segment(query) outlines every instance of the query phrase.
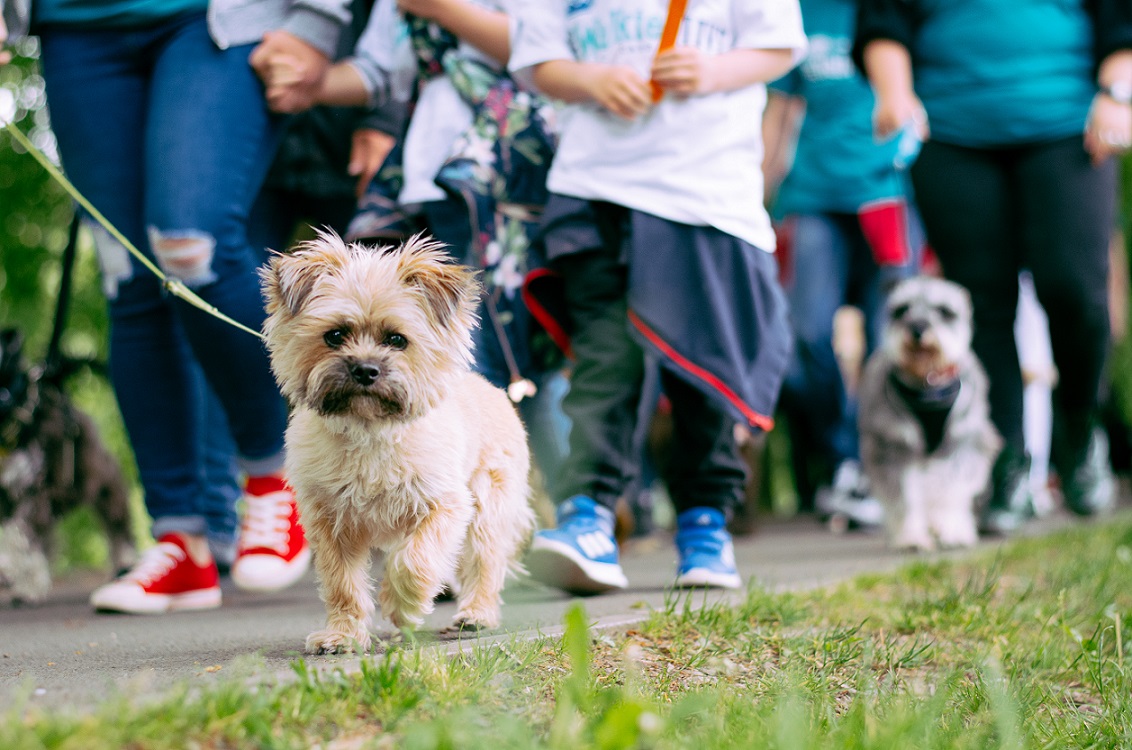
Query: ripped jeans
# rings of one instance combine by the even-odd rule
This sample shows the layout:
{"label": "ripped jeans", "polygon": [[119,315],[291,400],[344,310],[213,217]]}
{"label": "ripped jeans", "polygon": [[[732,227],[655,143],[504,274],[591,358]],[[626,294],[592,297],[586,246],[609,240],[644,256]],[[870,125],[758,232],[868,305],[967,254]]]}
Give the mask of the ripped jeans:
{"label": "ripped jeans", "polygon": [[[260,82],[247,63],[251,45],[220,50],[209,37],[203,12],[183,15],[139,29],[41,28],[42,63],[53,127],[66,173],[79,190],[139,249],[215,307],[256,331],[265,317],[256,271],[263,254],[248,242],[247,217],[274,153],[280,122],[267,111]],[[212,454],[230,444],[215,426],[227,422],[242,471],[262,475],[282,468],[286,406],[272,378],[265,349],[259,340],[165,294],[158,280],[101,228],[94,230],[111,322],[110,373],[135,456],[155,531],[205,532],[208,499],[231,472],[208,467],[208,439],[213,437]],[[208,417],[212,397],[221,404],[224,420]]]}

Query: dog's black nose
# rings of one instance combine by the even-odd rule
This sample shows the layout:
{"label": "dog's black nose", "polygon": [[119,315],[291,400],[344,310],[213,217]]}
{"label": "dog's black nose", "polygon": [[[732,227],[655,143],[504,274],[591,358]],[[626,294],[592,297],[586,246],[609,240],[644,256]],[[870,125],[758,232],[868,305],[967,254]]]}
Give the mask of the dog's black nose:
{"label": "dog's black nose", "polygon": [[354,381],[360,385],[364,386],[368,386],[374,383],[380,375],[380,369],[376,364],[369,362],[351,363],[349,370],[351,376]]}
{"label": "dog's black nose", "polygon": [[920,341],[929,327],[927,321],[917,320],[908,322],[908,329],[914,341]]}

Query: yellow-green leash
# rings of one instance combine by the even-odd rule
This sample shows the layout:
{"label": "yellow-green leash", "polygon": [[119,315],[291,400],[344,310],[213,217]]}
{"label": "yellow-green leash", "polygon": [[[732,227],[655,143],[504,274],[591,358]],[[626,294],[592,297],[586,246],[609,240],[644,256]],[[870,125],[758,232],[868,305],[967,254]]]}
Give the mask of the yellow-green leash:
{"label": "yellow-green leash", "polygon": [[47,171],[89,214],[96,221],[131,253],[136,259],[161,280],[164,289],[174,296],[203,311],[237,328],[262,339],[262,334],[232,319],[202,299],[177,279],[171,279],[164,272],[142,253],[103,216],[73,185],[51,162],[13,123],[5,123],[5,128],[19,144],[33,156]]}

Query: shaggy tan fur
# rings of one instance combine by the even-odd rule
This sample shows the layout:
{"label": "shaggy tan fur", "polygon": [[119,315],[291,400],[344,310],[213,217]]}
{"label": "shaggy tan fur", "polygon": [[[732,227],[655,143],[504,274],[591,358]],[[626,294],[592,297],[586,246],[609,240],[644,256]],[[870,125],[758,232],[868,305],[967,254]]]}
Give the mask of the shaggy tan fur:
{"label": "shaggy tan fur", "polygon": [[524,429],[505,393],[470,371],[472,333],[479,287],[472,270],[449,262],[440,245],[415,237],[399,249],[346,245],[333,234],[323,234],[288,255],[275,255],[263,273],[269,316],[264,329],[274,372],[293,409],[287,433],[287,470],[312,550],[328,615],[326,628],[308,636],[307,651],[322,653],[369,647],[369,621],[374,610],[369,565],[372,548],[386,553],[379,601],[383,615],[398,627],[419,625],[445,584],[457,589],[456,627],[497,627],[500,622],[501,591],[533,529],[535,520],[528,501],[529,453]]}

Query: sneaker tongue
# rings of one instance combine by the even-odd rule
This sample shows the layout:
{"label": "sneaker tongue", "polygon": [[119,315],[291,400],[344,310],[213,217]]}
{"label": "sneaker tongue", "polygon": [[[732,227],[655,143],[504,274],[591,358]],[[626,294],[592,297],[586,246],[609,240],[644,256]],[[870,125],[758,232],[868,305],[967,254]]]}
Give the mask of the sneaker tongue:
{"label": "sneaker tongue", "polygon": [[180,560],[186,557],[187,553],[179,538],[174,534],[168,534],[159,539],[157,546],[146,551],[136,566],[123,576],[125,579],[146,582],[170,569]]}
{"label": "sneaker tongue", "polygon": [[245,492],[250,495],[264,495],[274,492],[283,491],[287,488],[285,480],[282,477],[270,476],[265,476],[249,477],[246,483]]}

